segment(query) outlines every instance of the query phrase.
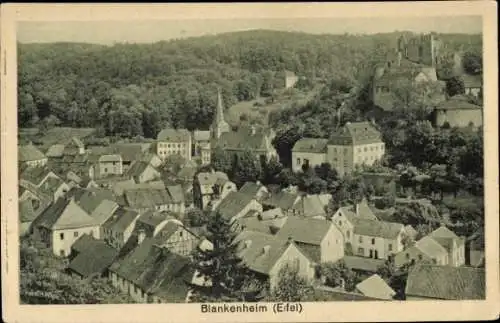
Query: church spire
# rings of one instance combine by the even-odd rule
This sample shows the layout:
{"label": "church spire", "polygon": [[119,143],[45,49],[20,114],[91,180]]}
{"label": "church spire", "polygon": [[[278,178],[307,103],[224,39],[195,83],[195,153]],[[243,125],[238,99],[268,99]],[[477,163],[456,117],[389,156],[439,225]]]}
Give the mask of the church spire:
{"label": "church spire", "polygon": [[213,139],[219,139],[222,134],[223,133],[228,132],[230,131],[229,124],[225,121],[224,116],[224,112],[222,100],[222,96],[220,88],[218,88],[217,99],[216,109],[211,129]]}
{"label": "church spire", "polygon": [[223,108],[222,101],[222,97],[220,88],[218,88],[217,98],[216,115],[214,121],[217,124],[224,121]]}

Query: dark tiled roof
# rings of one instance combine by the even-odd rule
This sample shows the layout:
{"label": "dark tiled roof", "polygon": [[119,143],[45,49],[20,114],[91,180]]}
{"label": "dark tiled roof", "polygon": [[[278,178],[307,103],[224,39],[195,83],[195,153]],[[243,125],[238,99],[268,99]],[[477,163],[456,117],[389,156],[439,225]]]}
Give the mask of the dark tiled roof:
{"label": "dark tiled roof", "polygon": [[299,140],[298,140],[293,147],[292,151],[294,152],[317,153],[325,153],[326,151],[327,146],[328,142],[328,139],[312,138],[303,138]]}
{"label": "dark tiled roof", "polygon": [[303,254],[307,256],[311,261],[317,263],[318,265],[321,261],[321,249],[319,245],[296,242],[296,246],[301,250]]}
{"label": "dark tiled roof", "polygon": [[191,135],[189,131],[185,129],[163,129],[158,135],[157,137],[158,141],[175,142],[179,142],[188,141]]}
{"label": "dark tiled roof", "polygon": [[465,88],[478,88],[482,87],[483,79],[482,80],[482,75],[477,75],[463,74],[461,77],[463,81]]}
{"label": "dark tiled roof", "polygon": [[485,299],[485,273],[484,269],[468,267],[458,267],[429,265],[417,264],[409,273],[405,292],[407,296],[416,296],[441,299],[454,300],[462,300]]}
{"label": "dark tiled roof", "polygon": [[85,278],[91,275],[103,273],[112,263],[118,255],[118,251],[108,245],[102,240],[95,239],[85,234],[81,237],[73,244],[72,249],[79,253],[77,255],[69,264],[68,269],[77,273]]}
{"label": "dark tiled roof", "polygon": [[74,188],[68,192],[67,197],[73,197],[80,207],[85,210],[88,214],[92,214],[99,205],[104,200],[114,201],[115,197],[111,191],[105,189],[95,188],[81,189],[83,188]]}
{"label": "dark tiled roof", "polygon": [[130,207],[138,209],[147,208],[153,208],[160,205],[167,205],[173,203],[172,199],[167,190],[166,189],[146,188],[144,189],[132,189],[124,191],[124,196],[127,203]]}
{"label": "dark tiled roof", "polygon": [[119,207],[107,221],[104,225],[105,228],[112,230],[116,232],[124,232],[132,223],[139,215],[136,211],[122,207]]}
{"label": "dark tiled roof", "polygon": [[127,176],[131,177],[140,176],[150,165],[149,163],[140,161],[134,161],[131,166],[127,172]]}
{"label": "dark tiled roof", "polygon": [[403,224],[390,222],[381,221],[365,219],[363,218],[356,217],[348,220],[353,222],[355,234],[373,237],[378,237],[388,239],[395,239],[404,227]]}
{"label": "dark tiled roof", "polygon": [[65,145],[60,144],[56,144],[51,146],[50,146],[46,153],[46,156],[49,157],[61,157],[63,154],[63,150],[64,152]]}
{"label": "dark tiled roof", "polygon": [[223,217],[230,219],[246,207],[254,198],[252,196],[238,192],[230,192],[220,203],[217,207],[216,211],[220,212]]}
{"label": "dark tiled roof", "polygon": [[453,97],[448,100],[441,101],[436,107],[436,109],[441,110],[478,110],[482,109],[482,107],[468,102],[464,99],[460,97],[456,96],[458,97]]}
{"label": "dark tiled roof", "polygon": [[333,224],[331,221],[311,218],[305,218],[294,216],[289,216],[284,224],[278,232],[278,236],[282,239],[286,239],[290,237],[295,241],[298,242],[315,245],[319,245]]}
{"label": "dark tiled roof", "polygon": [[42,181],[51,171],[49,168],[45,167],[27,167],[21,174],[20,179],[26,180],[27,181],[35,185],[39,185]]}
{"label": "dark tiled roof", "polygon": [[380,301],[380,299],[368,297],[361,294],[343,291],[325,286],[314,286],[314,292],[315,300],[320,301]]}
{"label": "dark tiled roof", "polygon": [[217,142],[216,145],[224,149],[233,150],[246,150],[261,151],[266,150],[265,141],[266,134],[264,132],[256,131],[254,135],[251,132],[251,128],[243,127],[234,132],[223,133]]}
{"label": "dark tiled roof", "polygon": [[30,145],[20,146],[18,148],[18,159],[20,162],[40,160],[46,158],[46,156],[32,144],[28,144]]}
{"label": "dark tiled roof", "polygon": [[285,211],[289,210],[294,206],[295,202],[297,199],[298,195],[296,194],[280,191],[279,191],[263,201],[263,204],[281,208],[281,209]]}
{"label": "dark tiled roof", "polygon": [[42,192],[48,195],[50,195],[54,194],[61,185],[65,184],[65,182],[59,178],[49,177],[43,183],[39,188]]}
{"label": "dark tiled roof", "polygon": [[293,209],[297,212],[302,216],[308,217],[319,216],[326,216],[326,212],[320,199],[318,195],[308,195],[306,196],[302,196],[298,202],[294,205]]}
{"label": "dark tiled roof", "polygon": [[114,144],[109,147],[109,153],[120,154],[124,162],[131,162],[137,160],[142,157],[144,152],[148,151],[151,145],[150,143],[117,143],[119,144]]}
{"label": "dark tiled roof", "polygon": [[246,195],[256,197],[257,194],[260,189],[264,187],[263,185],[258,183],[252,182],[245,182],[243,186],[240,188],[238,192],[239,192]]}
{"label": "dark tiled roof", "polygon": [[34,210],[33,209],[31,201],[27,200],[23,201],[19,201],[19,214],[20,220],[22,223],[26,222],[30,222],[34,220],[36,218],[36,214]]}
{"label": "dark tiled roof", "polygon": [[380,266],[384,265],[385,261],[384,259],[376,259],[363,257],[353,256],[344,256],[343,260],[345,263],[346,267],[354,270],[358,270],[368,272],[376,272]]}
{"label": "dark tiled roof", "polygon": [[332,134],[329,143],[336,145],[355,145],[375,143],[382,142],[381,135],[379,131],[369,122],[356,122],[352,123],[347,123],[341,128]]}
{"label": "dark tiled roof", "polygon": [[36,218],[33,225],[37,227],[39,226],[51,229],[67,229],[98,225],[97,221],[86,213],[74,200],[59,199]]}

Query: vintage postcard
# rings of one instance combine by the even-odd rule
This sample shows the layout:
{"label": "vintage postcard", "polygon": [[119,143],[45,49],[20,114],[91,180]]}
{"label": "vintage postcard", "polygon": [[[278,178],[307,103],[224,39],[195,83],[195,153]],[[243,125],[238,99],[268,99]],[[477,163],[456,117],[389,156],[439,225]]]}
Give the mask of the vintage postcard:
{"label": "vintage postcard", "polygon": [[499,315],[498,70],[496,3],[485,1],[361,3],[95,4],[6,4],[1,10],[1,127],[2,311],[5,322],[362,322],[496,319]]}

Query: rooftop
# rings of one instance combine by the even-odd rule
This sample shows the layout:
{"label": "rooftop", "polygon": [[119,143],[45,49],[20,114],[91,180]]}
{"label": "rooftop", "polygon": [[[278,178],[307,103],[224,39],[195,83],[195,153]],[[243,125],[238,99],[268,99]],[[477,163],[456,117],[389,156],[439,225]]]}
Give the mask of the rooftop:
{"label": "rooftop", "polygon": [[159,141],[172,142],[182,142],[190,140],[191,135],[189,131],[185,129],[175,129],[169,128],[171,129],[165,129],[161,130],[157,137],[158,142]]}
{"label": "rooftop", "polygon": [[102,240],[95,239],[86,234],[84,234],[73,244],[72,249],[78,253],[75,258],[73,258],[69,264],[68,269],[75,272],[84,278],[88,277],[94,274],[100,274],[106,270],[118,256],[118,251],[110,246]]}
{"label": "rooftop", "polygon": [[299,140],[298,140],[293,147],[292,151],[294,152],[315,153],[325,153],[327,148],[328,140],[329,139],[313,138],[303,138]]}
{"label": "rooftop", "polygon": [[336,145],[356,145],[376,143],[382,143],[381,133],[369,122],[357,122],[351,123],[349,122],[344,125],[344,127],[340,128],[331,135],[329,142],[329,144]]}
{"label": "rooftop", "polygon": [[396,293],[379,275],[375,274],[361,282],[356,285],[356,289],[362,293],[363,295],[375,298],[382,299],[391,300]]}
{"label": "rooftop", "polygon": [[296,216],[288,216],[284,224],[278,232],[278,237],[285,240],[290,237],[295,241],[315,245],[319,245],[333,224],[331,221],[319,219],[298,217]]}
{"label": "rooftop", "polygon": [[18,146],[18,159],[20,162],[35,161],[40,160],[46,158],[46,156],[38,149],[34,146],[34,145],[31,144],[23,146]]}
{"label": "rooftop", "polygon": [[229,219],[236,215],[244,209],[254,198],[246,194],[243,194],[239,192],[230,192],[220,203],[217,207],[216,211],[221,213],[222,216]]}

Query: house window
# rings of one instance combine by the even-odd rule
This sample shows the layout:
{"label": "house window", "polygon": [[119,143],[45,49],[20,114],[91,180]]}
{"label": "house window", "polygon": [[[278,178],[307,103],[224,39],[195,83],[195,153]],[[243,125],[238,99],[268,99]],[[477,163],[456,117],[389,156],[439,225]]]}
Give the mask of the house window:
{"label": "house window", "polygon": [[183,235],[183,232],[181,230],[179,233],[180,237],[184,236]]}
{"label": "house window", "polygon": [[301,163],[301,159],[299,158],[297,158],[297,164],[300,165]]}
{"label": "house window", "polygon": [[420,254],[419,253],[418,258],[420,261],[423,259],[423,256]]}
{"label": "house window", "polygon": [[75,231],[74,233],[74,237],[78,237],[78,233],[79,235],[78,231]]}
{"label": "house window", "polygon": [[61,249],[60,252],[60,256],[64,257],[65,255],[65,251]]}
{"label": "house window", "polygon": [[392,244],[389,244],[388,246],[388,250],[391,251],[393,250],[393,248]]}
{"label": "house window", "polygon": [[60,233],[60,240],[64,240],[64,233]]}
{"label": "house window", "polygon": [[358,248],[358,254],[360,255],[364,255],[364,249],[362,248]]}
{"label": "house window", "polygon": [[90,232],[91,237],[94,237],[94,232],[92,229]]}
{"label": "house window", "polygon": [[375,238],[372,238],[371,242],[373,246],[375,243]]}
{"label": "house window", "polygon": [[167,148],[170,148],[170,144],[167,144]]}
{"label": "house window", "polygon": [[107,168],[106,168],[104,168],[104,172],[106,172],[107,174],[108,170]]}
{"label": "house window", "polygon": [[359,236],[359,243],[362,243],[363,241],[363,237],[361,236]]}

